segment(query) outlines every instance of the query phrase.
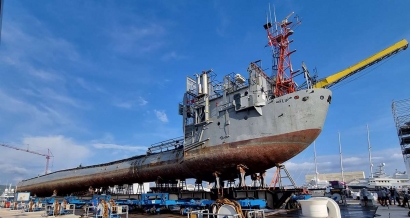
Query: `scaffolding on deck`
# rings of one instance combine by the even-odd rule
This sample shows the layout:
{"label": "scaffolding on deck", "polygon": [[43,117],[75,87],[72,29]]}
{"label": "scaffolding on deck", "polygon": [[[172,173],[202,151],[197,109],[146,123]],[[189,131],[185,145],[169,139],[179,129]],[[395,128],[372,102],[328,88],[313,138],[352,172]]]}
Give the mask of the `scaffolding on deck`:
{"label": "scaffolding on deck", "polygon": [[404,99],[406,100],[393,101],[392,106],[392,110],[397,131],[397,133],[403,156],[404,160],[406,163],[410,163],[408,160],[410,157],[410,99]]}

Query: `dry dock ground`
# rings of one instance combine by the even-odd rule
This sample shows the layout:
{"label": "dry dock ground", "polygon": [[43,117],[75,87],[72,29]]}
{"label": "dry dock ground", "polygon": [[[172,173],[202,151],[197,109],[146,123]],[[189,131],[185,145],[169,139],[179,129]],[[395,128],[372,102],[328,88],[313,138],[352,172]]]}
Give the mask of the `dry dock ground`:
{"label": "dry dock ground", "polygon": [[379,217],[394,218],[405,217],[409,217],[408,214],[408,213],[410,210],[407,208],[399,207],[395,205],[394,205],[387,207],[381,207],[380,204],[376,213],[377,215],[375,216]]}
{"label": "dry dock ground", "polygon": [[[344,218],[369,218],[374,217],[374,210],[364,209],[359,206],[357,201],[349,200],[347,206],[341,206],[342,216]],[[399,207],[394,205],[387,207],[383,207],[377,204],[378,208],[375,217],[388,218],[393,218],[408,217],[409,208]],[[0,218],[39,218],[44,217],[45,212],[38,212],[24,213],[20,211],[13,211],[4,208],[0,208]],[[161,214],[157,215],[137,214],[129,214],[128,218],[181,218],[187,216],[183,216],[176,214]],[[300,217],[300,213],[288,214],[282,214],[270,216],[269,217],[279,217],[283,218],[286,217]],[[68,218],[79,217],[82,212],[80,209],[75,212],[79,215],[69,215],[57,216],[63,218]],[[122,218],[126,218],[123,214]]]}

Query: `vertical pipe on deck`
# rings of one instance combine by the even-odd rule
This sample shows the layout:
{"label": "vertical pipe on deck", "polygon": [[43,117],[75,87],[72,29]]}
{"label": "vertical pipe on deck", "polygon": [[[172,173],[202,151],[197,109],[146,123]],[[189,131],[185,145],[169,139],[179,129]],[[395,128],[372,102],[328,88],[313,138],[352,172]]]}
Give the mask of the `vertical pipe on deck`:
{"label": "vertical pipe on deck", "polygon": [[205,121],[208,121],[209,119],[209,96],[208,89],[209,91],[208,82],[208,76],[207,72],[204,72],[202,75],[202,83],[203,93],[205,96]]}

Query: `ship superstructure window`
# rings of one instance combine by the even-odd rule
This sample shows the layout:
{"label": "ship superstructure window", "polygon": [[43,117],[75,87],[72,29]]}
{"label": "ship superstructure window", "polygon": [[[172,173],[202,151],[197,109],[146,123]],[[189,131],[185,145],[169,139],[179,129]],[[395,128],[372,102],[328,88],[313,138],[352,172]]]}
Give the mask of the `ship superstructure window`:
{"label": "ship superstructure window", "polygon": [[241,103],[240,105],[241,100],[240,102],[241,94],[239,93],[237,94],[235,94],[234,97],[236,108],[236,110],[239,110],[241,107]]}

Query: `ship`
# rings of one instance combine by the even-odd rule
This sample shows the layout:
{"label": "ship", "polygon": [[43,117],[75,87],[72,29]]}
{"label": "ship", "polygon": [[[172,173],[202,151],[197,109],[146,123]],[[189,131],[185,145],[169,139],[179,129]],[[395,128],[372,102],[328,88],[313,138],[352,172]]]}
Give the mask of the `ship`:
{"label": "ship", "polygon": [[[139,183],[156,181],[158,183],[193,178],[199,181],[214,181],[214,173],[217,172],[222,180],[231,180],[238,177],[238,165],[246,166],[246,174],[261,173],[292,158],[307,148],[319,135],[323,128],[332,96],[329,86],[357,72],[354,68],[350,67],[350,73],[342,72],[339,76],[316,81],[315,77],[310,75],[306,66],[302,63],[302,71],[293,70],[290,57],[294,52],[289,47],[294,27],[300,24],[300,20],[289,21],[291,14],[278,23],[267,22],[264,26],[268,37],[267,46],[271,48],[273,60],[271,76],[264,72],[261,60],[251,62],[247,69],[247,78],[238,73],[227,74],[220,83],[216,74],[211,68],[186,79],[186,88],[182,102],[178,104],[178,112],[182,117],[183,136],[151,145],[145,154],[107,163],[61,170],[24,180],[18,183],[18,191],[28,191],[39,196],[50,196],[55,189],[60,196],[86,190],[90,187],[105,187],[121,184]],[[294,80],[297,75],[303,75],[304,83],[298,86]],[[403,45],[395,45],[395,49],[387,54],[403,49]],[[379,61],[384,55],[371,61]],[[370,65],[368,61],[360,64]]]}
{"label": "ship", "polygon": [[[14,199],[15,195],[15,189],[12,189],[12,186],[11,183],[7,189],[7,186],[6,186],[4,191],[3,192],[0,196],[0,202],[3,202],[4,204],[4,202],[9,200]],[[0,204],[1,206],[2,204],[0,203]]]}
{"label": "ship", "polygon": [[349,188],[354,189],[360,189],[365,188],[369,189],[382,188],[396,188],[402,190],[402,189],[410,187],[410,184],[408,176],[405,172],[401,172],[396,170],[393,176],[387,175],[384,170],[385,164],[386,163],[382,163],[378,166],[379,170],[376,172],[369,178],[360,179],[356,179],[352,181],[347,184]]}

